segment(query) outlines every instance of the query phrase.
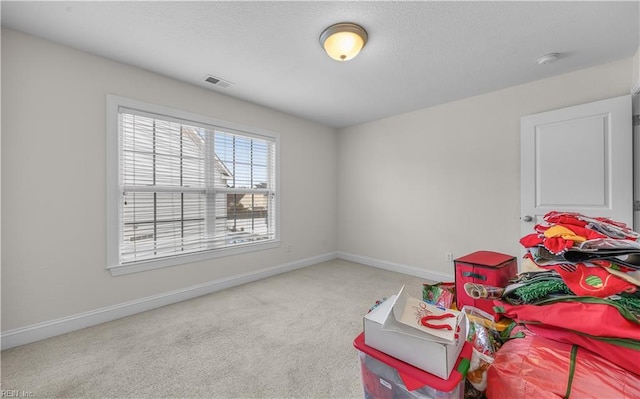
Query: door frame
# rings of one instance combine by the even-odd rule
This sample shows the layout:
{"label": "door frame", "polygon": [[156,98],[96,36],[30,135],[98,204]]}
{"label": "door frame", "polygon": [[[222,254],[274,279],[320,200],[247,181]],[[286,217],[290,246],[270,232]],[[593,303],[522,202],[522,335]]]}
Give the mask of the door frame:
{"label": "door frame", "polygon": [[640,82],[634,86],[631,91],[632,97],[632,114],[634,118],[634,125],[632,128],[633,154],[633,198],[634,204],[633,227],[634,231],[640,231],[640,210],[636,204],[640,204],[640,125],[636,125],[636,116],[640,117]]}

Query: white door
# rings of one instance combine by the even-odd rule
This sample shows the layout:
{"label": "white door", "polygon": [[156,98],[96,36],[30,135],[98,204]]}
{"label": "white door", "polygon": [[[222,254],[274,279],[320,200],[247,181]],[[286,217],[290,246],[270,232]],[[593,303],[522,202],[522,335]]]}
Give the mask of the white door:
{"label": "white door", "polygon": [[610,99],[522,117],[521,124],[521,236],[532,233],[534,225],[539,222],[546,213],[552,210],[578,212],[588,216],[601,216],[633,226],[633,180],[631,95]]}

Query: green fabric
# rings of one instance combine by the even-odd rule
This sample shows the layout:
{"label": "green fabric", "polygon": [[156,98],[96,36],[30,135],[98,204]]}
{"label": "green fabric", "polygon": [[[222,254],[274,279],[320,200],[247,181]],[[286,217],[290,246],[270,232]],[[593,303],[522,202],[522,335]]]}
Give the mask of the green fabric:
{"label": "green fabric", "polygon": [[573,345],[571,350],[570,361],[570,366],[568,378],[567,389],[565,394],[564,399],[569,399],[573,380],[575,371],[576,362],[578,347],[577,345]]}
{"label": "green fabric", "polygon": [[530,283],[514,290],[515,296],[519,297],[524,304],[534,304],[536,301],[544,299],[550,294],[555,294],[574,295],[573,293],[562,280],[553,279],[551,280],[543,280]]}
{"label": "green fabric", "polygon": [[460,361],[457,371],[460,372],[464,380],[465,377],[466,378],[467,373],[470,367],[470,360],[465,358],[464,358]]}
{"label": "green fabric", "polygon": [[620,293],[619,298],[612,299],[623,307],[627,309],[637,317],[640,317],[640,298],[636,295],[632,295],[624,293]]}
{"label": "green fabric", "polygon": [[502,343],[506,342],[511,339],[518,338],[524,338],[525,334],[521,331],[516,333],[512,335],[512,330],[517,326],[517,322],[511,322],[499,335],[502,342]]}

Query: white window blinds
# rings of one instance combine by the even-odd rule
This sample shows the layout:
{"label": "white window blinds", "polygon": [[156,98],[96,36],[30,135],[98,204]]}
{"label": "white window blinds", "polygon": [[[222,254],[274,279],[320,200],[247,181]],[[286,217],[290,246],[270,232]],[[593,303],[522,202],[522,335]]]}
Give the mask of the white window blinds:
{"label": "white window blinds", "polygon": [[156,114],[120,107],[118,111],[120,204],[119,209],[119,246],[120,264],[171,257],[255,243],[275,239],[275,141],[269,138]]}

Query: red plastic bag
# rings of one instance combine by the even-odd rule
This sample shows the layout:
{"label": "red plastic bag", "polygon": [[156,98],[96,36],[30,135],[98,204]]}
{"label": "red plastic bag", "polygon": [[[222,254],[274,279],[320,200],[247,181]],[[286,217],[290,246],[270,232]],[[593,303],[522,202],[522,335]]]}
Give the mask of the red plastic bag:
{"label": "red plastic bag", "polygon": [[529,324],[527,328],[538,335],[543,337],[573,345],[577,345],[599,355],[626,370],[634,373],[640,376],[640,353],[639,342],[632,344],[626,345],[620,342],[613,343],[594,338],[567,330],[541,325]]}
{"label": "red plastic bag", "polygon": [[496,354],[494,361],[488,370],[486,395],[488,399],[521,399],[530,398],[543,399],[547,398],[606,399],[640,399],[640,377],[583,348],[577,346],[559,342],[539,336],[521,327],[517,327],[513,332],[524,331],[527,337],[508,340]]}

